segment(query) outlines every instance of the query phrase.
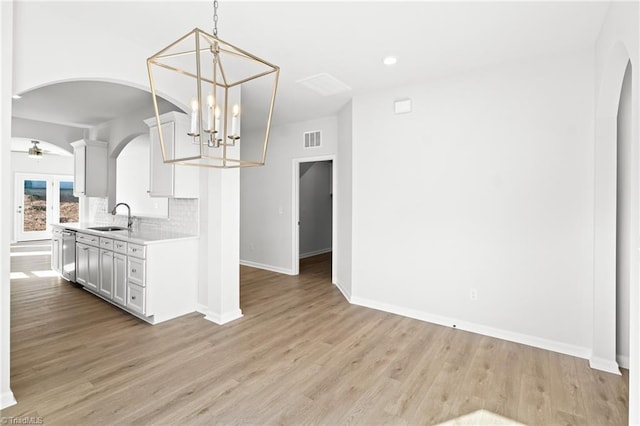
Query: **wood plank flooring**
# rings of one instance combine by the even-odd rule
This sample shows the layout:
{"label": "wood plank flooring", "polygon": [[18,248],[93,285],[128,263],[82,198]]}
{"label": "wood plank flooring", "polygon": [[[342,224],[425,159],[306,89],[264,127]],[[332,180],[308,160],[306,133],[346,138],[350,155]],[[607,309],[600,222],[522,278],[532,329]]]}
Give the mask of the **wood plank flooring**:
{"label": "wood plank flooring", "polygon": [[[1,417],[41,417],[46,425],[157,424],[283,424],[287,425],[390,424],[394,425],[439,424],[483,409],[509,420],[531,425],[623,425],[627,423],[628,373],[618,376],[591,370],[585,360],[347,304],[338,290],[330,284],[330,255],[322,255],[302,261],[300,276],[292,277],[241,266],[241,307],[245,317],[221,327],[194,313],[152,327],[56,277],[38,277],[50,269],[48,254],[11,257],[12,272],[23,272],[27,277],[11,279],[11,360],[12,388],[19,404],[1,411]],[[11,248],[14,253],[48,250],[38,241]]]}

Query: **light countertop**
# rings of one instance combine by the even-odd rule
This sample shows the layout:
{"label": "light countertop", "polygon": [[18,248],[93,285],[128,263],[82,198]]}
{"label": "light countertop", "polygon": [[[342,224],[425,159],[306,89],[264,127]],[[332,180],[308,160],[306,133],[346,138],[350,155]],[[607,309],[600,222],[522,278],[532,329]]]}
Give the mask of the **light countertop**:
{"label": "light countertop", "polygon": [[103,231],[88,229],[92,227],[106,226],[102,224],[82,223],[62,223],[58,224],[53,224],[54,227],[63,228],[107,238],[110,238],[140,244],[152,244],[178,240],[193,239],[198,239],[198,236],[185,234],[174,232],[170,232],[155,230],[139,230],[131,231],[127,230],[111,231]]}

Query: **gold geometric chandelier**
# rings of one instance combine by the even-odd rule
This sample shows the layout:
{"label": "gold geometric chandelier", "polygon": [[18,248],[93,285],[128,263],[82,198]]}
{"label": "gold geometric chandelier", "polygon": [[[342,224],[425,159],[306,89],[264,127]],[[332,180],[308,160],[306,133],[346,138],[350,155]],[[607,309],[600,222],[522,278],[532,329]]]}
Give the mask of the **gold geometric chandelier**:
{"label": "gold geometric chandelier", "polygon": [[[164,163],[220,168],[250,167],[264,165],[279,76],[280,68],[217,37],[218,2],[214,1],[214,24],[213,35],[196,28],[146,60]],[[158,104],[159,93],[179,93],[175,98],[189,94],[190,99],[178,99],[191,108],[191,119],[188,131],[170,137],[163,134]],[[246,118],[249,113],[252,125],[249,135],[241,135],[241,115]],[[250,97],[250,106],[241,106],[242,96]]]}

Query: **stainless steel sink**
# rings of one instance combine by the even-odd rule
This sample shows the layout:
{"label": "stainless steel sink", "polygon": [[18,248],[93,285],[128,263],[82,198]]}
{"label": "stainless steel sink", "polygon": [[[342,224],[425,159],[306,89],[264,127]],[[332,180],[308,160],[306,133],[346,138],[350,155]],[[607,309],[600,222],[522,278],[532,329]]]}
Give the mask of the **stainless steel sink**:
{"label": "stainless steel sink", "polygon": [[100,226],[96,227],[89,227],[88,229],[99,231],[114,231],[127,230],[128,228],[116,226]]}

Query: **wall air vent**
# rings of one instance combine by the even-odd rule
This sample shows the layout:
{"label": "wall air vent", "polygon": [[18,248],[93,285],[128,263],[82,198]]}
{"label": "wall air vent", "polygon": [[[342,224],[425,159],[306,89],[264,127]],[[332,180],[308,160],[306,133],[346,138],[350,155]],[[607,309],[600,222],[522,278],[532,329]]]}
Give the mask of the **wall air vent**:
{"label": "wall air vent", "polygon": [[312,131],[308,132],[304,132],[304,147],[305,149],[310,148],[320,147],[321,143],[321,132],[319,131]]}

